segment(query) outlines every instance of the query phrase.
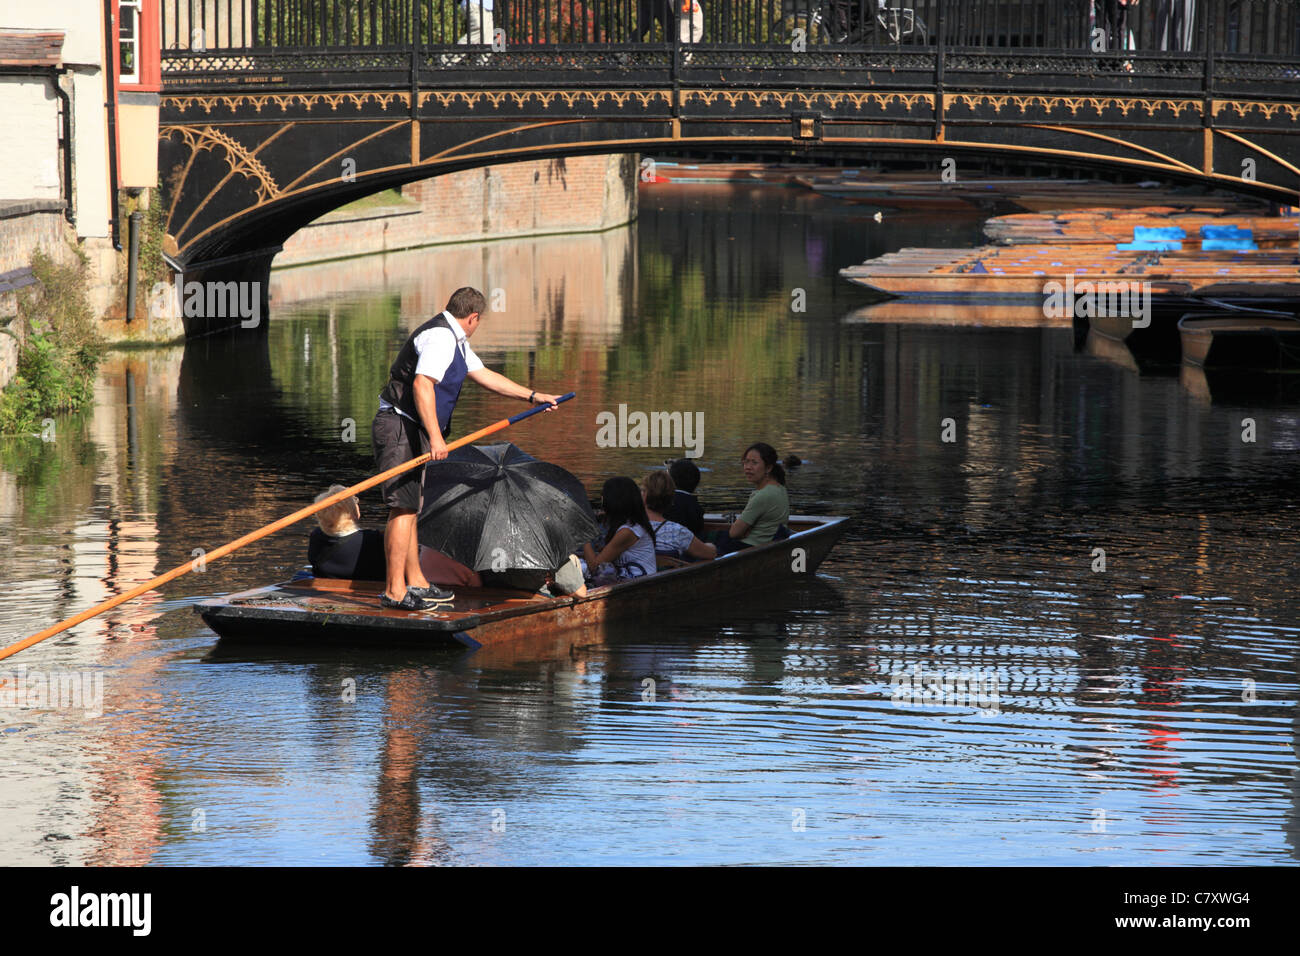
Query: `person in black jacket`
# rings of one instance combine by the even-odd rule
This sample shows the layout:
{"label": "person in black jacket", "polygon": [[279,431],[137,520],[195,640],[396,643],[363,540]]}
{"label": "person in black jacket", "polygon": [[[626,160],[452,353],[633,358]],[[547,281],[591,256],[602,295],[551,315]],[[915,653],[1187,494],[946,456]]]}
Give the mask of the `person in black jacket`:
{"label": "person in black jacket", "polygon": [[704,512],[696,497],[695,492],[700,480],[700,472],[697,466],[688,459],[683,458],[671,462],[668,470],[676,489],[672,502],[664,514],[665,519],[677,522],[688,529],[697,537],[702,537]]}
{"label": "person in black jacket", "polygon": [[[358,499],[353,495],[319,512],[315,516],[319,525],[309,536],[308,555],[314,577],[356,580],[383,581],[387,577],[383,533],[376,530],[363,530],[358,525],[360,511]],[[315,498],[316,503],[345,490],[344,486],[336,484]]]}
{"label": "person in black jacket", "polygon": [[664,41],[671,42],[672,36],[670,30],[674,20],[671,5],[671,0],[639,0],[637,22],[635,29],[635,40],[639,41],[644,40],[649,32],[649,38],[652,42],[654,38],[653,30],[654,23],[658,22],[662,28]]}
{"label": "person in black jacket", "polygon": [[[351,496],[317,513],[316,518],[319,526],[310,533],[308,545],[308,556],[314,577],[374,581],[386,581],[386,561],[383,531],[359,528],[360,509],[357,497]],[[433,549],[420,547],[420,567],[430,581],[439,584],[454,582],[473,587],[482,587],[482,581],[476,573],[459,562]],[[336,484],[316,497],[316,503],[345,490],[344,486]]]}

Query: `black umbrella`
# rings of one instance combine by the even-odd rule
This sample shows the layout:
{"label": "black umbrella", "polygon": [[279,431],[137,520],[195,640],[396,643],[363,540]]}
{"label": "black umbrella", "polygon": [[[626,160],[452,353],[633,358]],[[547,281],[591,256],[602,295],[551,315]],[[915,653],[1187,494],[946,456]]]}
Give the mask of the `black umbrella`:
{"label": "black umbrella", "polygon": [[418,542],[448,555],[476,571],[555,570],[586,541],[597,535],[599,528],[583,485],[575,476],[559,466],[535,459],[509,442],[461,448],[451,453],[446,460],[429,463],[425,470],[423,511],[419,520]]}

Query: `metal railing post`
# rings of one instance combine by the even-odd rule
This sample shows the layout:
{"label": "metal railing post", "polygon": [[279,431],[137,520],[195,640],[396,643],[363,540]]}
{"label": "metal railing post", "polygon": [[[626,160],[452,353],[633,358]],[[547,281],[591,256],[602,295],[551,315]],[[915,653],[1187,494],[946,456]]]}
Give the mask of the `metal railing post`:
{"label": "metal railing post", "polygon": [[671,14],[665,26],[672,31],[672,62],[671,69],[672,91],[672,132],[674,140],[680,136],[680,76],[681,58],[680,25],[679,19],[681,15],[679,7],[682,0],[667,0]]}
{"label": "metal railing post", "polygon": [[1214,47],[1216,40],[1216,9],[1220,0],[1210,0],[1205,5],[1205,15],[1204,34],[1205,38],[1202,111],[1203,143],[1202,172],[1207,175],[1212,174],[1214,169],[1213,150],[1214,125],[1213,108],[1214,71],[1215,67]]}
{"label": "metal railing post", "polygon": [[421,26],[421,0],[411,0],[411,13],[410,22],[411,26],[410,95],[411,149],[411,165],[417,165],[420,159],[419,124],[419,57]]}
{"label": "metal railing post", "polygon": [[944,26],[944,10],[945,0],[936,0],[935,33],[935,89],[934,112],[935,116],[934,137],[936,142],[942,141],[944,136],[944,95],[946,50]]}
{"label": "metal railing post", "polygon": [[416,117],[419,69],[419,46],[421,27],[420,11],[421,5],[421,0],[411,0],[411,12],[410,23],[411,27],[410,80],[411,104],[411,114],[413,121]]}

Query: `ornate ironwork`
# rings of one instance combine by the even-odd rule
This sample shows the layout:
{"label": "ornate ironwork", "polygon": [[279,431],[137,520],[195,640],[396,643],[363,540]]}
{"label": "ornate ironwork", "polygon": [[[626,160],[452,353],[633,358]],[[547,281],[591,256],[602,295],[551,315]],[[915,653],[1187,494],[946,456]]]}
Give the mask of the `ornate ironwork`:
{"label": "ornate ironwork", "polygon": [[[164,0],[162,168],[170,205],[168,231],[180,262],[233,254],[242,247],[265,248],[341,201],[443,171],[519,157],[751,143],[766,149],[858,153],[882,147],[1007,152],[1060,162],[1107,162],[1149,174],[1177,175],[1283,198],[1300,162],[1300,4],[1271,0],[1201,0],[1188,24],[1159,19],[1160,3],[1138,4],[1123,32],[1098,21],[1093,0],[886,0],[715,0],[703,0],[702,34],[666,0],[663,17],[637,23],[642,0],[495,0],[493,31],[467,43],[464,0]],[[1240,179],[1247,158],[1256,179]]]}

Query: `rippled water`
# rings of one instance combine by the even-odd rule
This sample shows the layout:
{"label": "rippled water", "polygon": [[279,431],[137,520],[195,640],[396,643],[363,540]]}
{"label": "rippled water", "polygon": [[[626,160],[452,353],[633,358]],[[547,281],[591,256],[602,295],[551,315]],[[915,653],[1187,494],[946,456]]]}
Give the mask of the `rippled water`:
{"label": "rippled water", "polygon": [[[104,366],[95,411],[59,423],[57,441],[0,439],[0,631],[6,644],[298,507],[330,483],[369,475],[369,420],[395,346],[459,284],[504,289],[508,312],[486,318],[474,345],[494,369],[579,398],[557,413],[517,426],[511,440],[576,472],[593,490],[610,474],[640,475],[673,450],[596,448],[595,413],[610,409],[704,411],[705,506],[735,509],[747,494],[736,458],[756,438],[809,460],[789,484],[797,511],[851,514],[856,521],[815,582],[673,617],[472,654],[224,648],[189,609],[195,600],[283,579],[303,562],[306,525],[260,542],[2,664],[102,676],[104,711],[0,709],[0,863],[1051,863],[1082,864],[1293,863],[1297,858],[1297,458],[1300,412],[1295,406],[1202,393],[1075,350],[1071,329],[970,327],[970,315],[937,307],[927,324],[862,321],[863,300],[834,270],[897,247],[978,242],[977,220],[893,216],[878,224],[856,210],[791,188],[698,186],[648,188],[635,227],[603,234],[427,250],[278,273],[270,333],[247,341],[207,339],[182,350],[119,354]],[[467,387],[457,431],[515,412],[516,405]],[[964,683],[947,702],[909,697],[933,675]],[[374,497],[364,518],[382,520]]]}

